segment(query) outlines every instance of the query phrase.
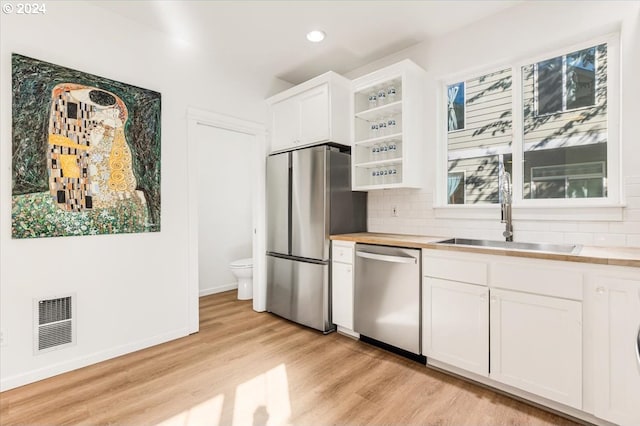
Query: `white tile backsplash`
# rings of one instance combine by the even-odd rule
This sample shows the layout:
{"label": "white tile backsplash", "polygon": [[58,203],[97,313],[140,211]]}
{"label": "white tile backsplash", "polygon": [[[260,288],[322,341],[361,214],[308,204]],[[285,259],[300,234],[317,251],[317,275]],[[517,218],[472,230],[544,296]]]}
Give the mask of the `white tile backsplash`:
{"label": "white tile backsplash", "polygon": [[[368,201],[368,226],[370,232],[381,232],[449,237],[483,238],[488,239],[501,239],[504,226],[497,217],[493,220],[436,218],[433,207],[433,192],[425,190],[394,189],[373,191],[369,192]],[[623,213],[623,221],[610,221],[550,220],[513,220],[515,241],[535,242],[567,243],[602,246],[623,246],[640,247],[640,176],[632,176],[625,179],[626,206]],[[399,209],[399,217],[393,217],[391,212],[393,205]],[[576,218],[580,212],[576,209]]]}
{"label": "white tile backsplash", "polygon": [[626,239],[627,241],[626,235],[622,234],[602,234],[596,233],[594,236],[594,245],[601,246],[626,246]]}
{"label": "white tile backsplash", "polygon": [[640,247],[640,234],[636,234],[634,235],[628,235],[627,238],[627,246],[634,247]]}
{"label": "white tile backsplash", "polygon": [[594,235],[596,234],[590,233],[581,233],[578,232],[574,233],[565,233],[564,235],[565,241],[563,242],[567,243],[587,245],[594,245]]}

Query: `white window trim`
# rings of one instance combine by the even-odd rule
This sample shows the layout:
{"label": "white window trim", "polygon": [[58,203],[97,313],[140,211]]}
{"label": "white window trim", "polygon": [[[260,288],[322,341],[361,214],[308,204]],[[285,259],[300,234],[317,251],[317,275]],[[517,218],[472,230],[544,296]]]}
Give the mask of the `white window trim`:
{"label": "white window trim", "polygon": [[[513,220],[558,220],[621,221],[625,205],[623,196],[621,160],[620,121],[621,90],[620,33],[612,33],[586,40],[583,42],[509,61],[498,66],[478,68],[454,75],[440,81],[438,99],[438,113],[436,185],[434,208],[436,217],[443,218],[470,219],[494,219],[501,216],[499,205],[449,205],[446,198],[447,166],[448,149],[447,144],[448,131],[446,117],[446,87],[451,84],[508,68],[512,68],[512,122],[513,140],[512,144],[513,212]],[[580,199],[523,199],[523,171],[521,165],[523,161],[522,104],[522,66],[527,65],[603,43],[607,43],[607,128],[608,134],[607,147],[608,193],[606,198]]]}

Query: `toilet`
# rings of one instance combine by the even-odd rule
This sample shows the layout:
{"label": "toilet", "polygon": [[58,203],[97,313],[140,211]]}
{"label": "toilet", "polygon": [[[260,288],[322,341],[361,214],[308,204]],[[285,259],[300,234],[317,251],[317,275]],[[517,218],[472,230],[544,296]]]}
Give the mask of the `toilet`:
{"label": "toilet", "polygon": [[253,273],[253,258],[245,258],[231,262],[230,267],[232,273],[234,274],[238,281],[238,294],[237,298],[240,300],[247,300],[252,299],[253,281],[252,277]]}

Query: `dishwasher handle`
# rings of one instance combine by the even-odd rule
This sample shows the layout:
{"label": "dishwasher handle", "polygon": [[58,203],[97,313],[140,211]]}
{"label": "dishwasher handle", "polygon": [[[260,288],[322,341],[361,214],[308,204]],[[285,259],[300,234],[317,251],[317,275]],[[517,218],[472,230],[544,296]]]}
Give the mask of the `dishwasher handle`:
{"label": "dishwasher handle", "polygon": [[414,257],[408,256],[395,256],[378,254],[361,251],[356,251],[356,256],[369,259],[376,260],[393,263],[412,264],[416,264],[418,260]]}

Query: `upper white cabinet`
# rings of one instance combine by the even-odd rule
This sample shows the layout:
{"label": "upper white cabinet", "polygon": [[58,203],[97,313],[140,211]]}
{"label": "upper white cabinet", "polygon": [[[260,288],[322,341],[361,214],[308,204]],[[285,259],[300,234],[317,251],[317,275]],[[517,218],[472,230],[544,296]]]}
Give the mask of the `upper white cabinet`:
{"label": "upper white cabinet", "polygon": [[271,151],[273,152],[326,142],[334,142],[345,145],[350,145],[349,131],[350,87],[349,80],[333,72],[328,72],[267,99],[270,108],[271,124]]}
{"label": "upper white cabinet", "polygon": [[594,414],[598,417],[622,425],[640,425],[640,279],[628,279],[611,276],[596,276],[586,287],[586,302],[589,315],[594,315],[588,335],[587,350],[593,354],[592,363],[592,398],[594,402]]}
{"label": "upper white cabinet", "polygon": [[405,60],[359,78],[353,81],[353,116],[352,184],[354,190],[368,190],[386,188],[419,188],[424,184],[424,170],[425,120],[426,72],[410,60]]}

